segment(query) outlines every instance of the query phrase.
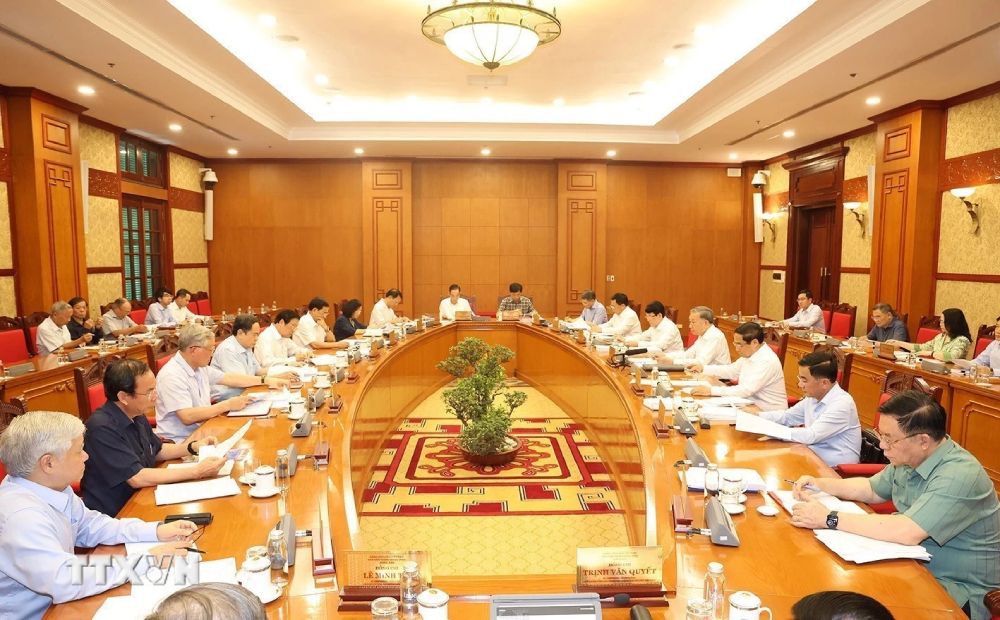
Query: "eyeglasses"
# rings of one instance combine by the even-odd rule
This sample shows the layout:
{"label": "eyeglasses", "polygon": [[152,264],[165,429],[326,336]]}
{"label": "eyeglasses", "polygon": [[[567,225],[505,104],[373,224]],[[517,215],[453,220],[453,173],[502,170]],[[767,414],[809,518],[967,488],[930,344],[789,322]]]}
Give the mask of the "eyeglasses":
{"label": "eyeglasses", "polygon": [[884,446],[885,449],[890,449],[903,440],[925,433],[913,433],[897,439],[887,439],[879,430],[875,429],[873,430],[878,438],[880,445]]}
{"label": "eyeglasses", "polygon": [[134,397],[135,396],[143,396],[147,397],[152,394],[156,393],[156,387],[154,387],[149,390],[145,392],[133,392]]}

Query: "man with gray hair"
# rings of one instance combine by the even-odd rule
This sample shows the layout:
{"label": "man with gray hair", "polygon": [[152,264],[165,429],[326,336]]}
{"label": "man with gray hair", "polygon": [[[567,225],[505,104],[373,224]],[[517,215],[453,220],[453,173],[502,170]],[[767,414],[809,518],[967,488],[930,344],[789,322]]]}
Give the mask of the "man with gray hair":
{"label": "man with gray hair", "polygon": [[211,399],[212,386],[217,384],[239,388],[265,385],[280,387],[288,384],[287,379],[228,372],[224,372],[210,365],[215,348],[213,331],[201,325],[194,324],[182,327],[179,332],[178,351],[163,367],[157,376],[156,420],[158,434],[174,442],[183,442],[198,429],[204,421],[225,413],[244,408],[250,399],[245,395],[235,396],[212,404]]}
{"label": "man with gray hair", "polygon": [[129,315],[132,309],[129,301],[123,298],[118,298],[112,302],[109,310],[103,314],[103,323],[102,328],[105,336],[112,336],[116,338],[122,336],[145,333],[147,330],[145,326],[141,326],[136,324]]}
{"label": "man with gray hair", "polygon": [[66,301],[57,301],[51,306],[50,315],[38,327],[36,335],[36,348],[39,355],[47,355],[59,349],[69,349],[88,344],[93,338],[93,333],[84,333],[80,338],[73,339],[67,326],[73,314],[72,308]]}
{"label": "man with gray hair", "polygon": [[731,362],[730,352],[725,334],[714,325],[715,318],[711,309],[705,306],[698,306],[691,309],[689,315],[689,331],[696,336],[697,340],[681,354],[657,356],[658,361],[670,364],[691,365],[697,363],[703,366],[716,365],[725,365]]}
{"label": "man with gray hair", "polygon": [[[192,522],[183,520],[165,524],[132,519],[116,519],[88,509],[69,487],[81,479],[88,456],[83,447],[84,425],[79,419],[66,413],[39,411],[18,415],[0,435],[0,458],[9,473],[0,485],[0,618],[39,619],[51,605],[91,596],[122,584],[128,578],[128,571],[118,564],[86,563],[86,558],[74,556],[74,547],[91,547],[129,542],[162,541],[166,542],[144,552],[145,556],[161,560],[174,556],[184,556],[196,527]],[[136,565],[136,573],[151,566],[142,558],[129,558],[129,565]]]}
{"label": "man with gray hair", "polygon": [[872,329],[867,335],[867,339],[871,341],[884,342],[891,340],[897,340],[903,342],[909,342],[909,336],[906,324],[898,317],[890,304],[886,303],[877,303],[872,308],[871,317],[874,325]]}

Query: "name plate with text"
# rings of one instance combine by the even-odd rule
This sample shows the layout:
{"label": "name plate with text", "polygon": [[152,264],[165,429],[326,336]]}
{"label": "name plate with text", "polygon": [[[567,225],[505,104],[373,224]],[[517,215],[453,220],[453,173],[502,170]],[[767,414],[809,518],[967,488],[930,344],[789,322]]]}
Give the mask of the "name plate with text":
{"label": "name plate with text", "polygon": [[622,547],[577,548],[577,591],[621,593],[660,593],[663,589],[662,573],[663,559],[663,548],[659,546],[634,546]]}
{"label": "name plate with text", "polygon": [[347,573],[341,597],[345,600],[372,600],[380,596],[398,596],[400,579],[406,561],[416,561],[423,583],[431,585],[431,577],[430,553],[426,551],[349,551],[347,561]]}

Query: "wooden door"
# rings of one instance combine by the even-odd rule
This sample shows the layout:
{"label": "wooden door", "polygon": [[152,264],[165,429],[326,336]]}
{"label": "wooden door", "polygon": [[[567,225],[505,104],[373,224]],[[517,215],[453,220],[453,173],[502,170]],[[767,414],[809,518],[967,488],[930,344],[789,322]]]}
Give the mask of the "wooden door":
{"label": "wooden door", "polygon": [[796,233],[797,238],[796,279],[793,294],[797,295],[798,291],[807,288],[813,292],[816,300],[836,300],[837,292],[831,288],[832,275],[836,261],[834,255],[835,246],[833,246],[835,205],[828,205],[823,207],[801,208]]}

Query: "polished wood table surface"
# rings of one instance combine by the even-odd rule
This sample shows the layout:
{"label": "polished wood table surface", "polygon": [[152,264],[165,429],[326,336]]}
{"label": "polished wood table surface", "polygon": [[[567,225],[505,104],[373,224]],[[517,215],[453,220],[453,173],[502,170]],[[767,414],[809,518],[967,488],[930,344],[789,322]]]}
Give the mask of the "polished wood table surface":
{"label": "polished wood table surface", "polygon": [[[309,438],[290,439],[285,416],[256,420],[241,444],[263,460],[272,461],[276,450],[294,442],[307,455],[320,439],[331,442],[331,465],[317,470],[303,460],[293,480],[288,505],[298,528],[317,530],[321,501],[329,512],[338,567],[345,567],[347,550],[364,549],[357,524],[360,498],[385,439],[416,405],[451,378],[433,367],[461,337],[474,336],[511,347],[518,354],[509,366],[516,375],[543,392],[586,429],[617,482],[630,544],[659,544],[664,548],[664,584],[671,590],[670,607],[653,609],[656,618],[684,618],[684,600],[698,596],[709,560],[725,564],[729,590],[752,590],[781,618],[789,618],[791,605],[805,594],[830,589],[857,591],[876,597],[892,609],[897,618],[960,618],[954,603],[923,566],[904,560],[857,565],[842,561],[815,539],[812,532],[793,527],[784,511],[774,518],[763,517],[754,510],[763,499],[751,493],[747,513],[734,518],[742,544],[739,548],[714,546],[706,537],[688,537],[673,533],[668,501],[681,487],[673,464],[683,457],[684,438],[676,434],[658,441],[652,429],[653,415],[630,390],[628,374],[609,367],[602,357],[555,332],[523,323],[460,322],[413,335],[375,360],[358,364],[359,382],[334,386],[346,403],[341,414],[319,413],[320,424]],[[279,516],[278,500],[238,496],[157,508],[151,488],[135,493],[120,515],[155,520],[173,513],[212,511],[216,518],[198,542],[209,560],[234,556],[240,564],[248,546],[263,544]],[[721,466],[755,467],[771,484],[806,473],[830,475],[830,471],[808,448],[736,432],[726,424],[699,433],[698,444]],[[286,594],[266,607],[270,618],[369,618],[368,612],[337,611],[344,575],[313,578],[309,541],[300,541]],[[571,592],[575,574],[498,576],[434,575],[434,584],[451,594]],[[124,585],[99,596],[52,607],[47,618],[90,618],[106,596],[127,595],[130,586]],[[453,603],[449,605],[452,618],[488,618],[487,604]],[[206,429],[224,438],[246,420],[222,417],[206,422]],[[701,524],[702,502],[700,494],[690,494],[696,524]],[[605,609],[608,618],[628,618],[627,609]]]}

